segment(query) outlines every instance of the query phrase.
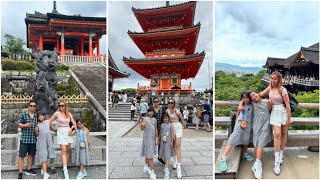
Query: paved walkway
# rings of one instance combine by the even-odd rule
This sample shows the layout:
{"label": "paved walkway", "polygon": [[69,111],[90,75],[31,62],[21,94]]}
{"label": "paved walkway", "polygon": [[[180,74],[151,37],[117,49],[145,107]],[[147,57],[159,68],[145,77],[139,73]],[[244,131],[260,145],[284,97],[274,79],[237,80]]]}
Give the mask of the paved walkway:
{"label": "paved walkway", "polygon": [[137,123],[137,122],[132,123],[131,121],[108,121],[108,137],[111,138],[121,137],[123,136],[134,127]]}
{"label": "paved walkway", "polygon": [[[274,155],[273,148],[268,148],[264,149],[264,152],[262,160],[263,166],[263,179],[319,179],[319,152],[311,152],[306,149],[308,148],[301,148],[296,147],[292,148],[287,148],[285,151],[284,163],[281,166],[281,173],[278,177],[273,173]],[[253,165],[254,161],[250,162],[242,160],[240,166],[239,172],[238,179],[255,179],[251,169]],[[220,149],[215,149],[215,157],[217,157]],[[254,155],[254,151],[251,147],[248,151]]]}
{"label": "paved walkway", "polygon": [[[108,177],[111,179],[129,179],[149,179],[149,176],[143,172],[144,158],[140,158],[140,148],[142,141],[142,137],[113,137],[109,136],[108,171]],[[212,155],[213,145],[212,137],[194,137],[192,138],[183,138],[182,143],[182,172],[183,178],[190,179],[213,179],[213,159]],[[163,167],[156,163],[156,158],[154,158],[155,168],[155,172],[158,178],[163,178]],[[176,171],[172,169],[172,165],[170,168],[171,176],[170,174],[171,179],[176,177]],[[109,122],[109,128],[113,129],[112,125],[118,125],[114,122]],[[171,158],[171,166],[173,160]],[[113,133],[117,133],[116,131]]]}
{"label": "paved walkway", "polygon": [[[105,165],[103,166],[89,166],[85,168],[88,174],[89,175],[85,178],[83,179],[106,179],[106,167]],[[1,171],[1,179],[17,179],[18,175],[18,171]],[[50,171],[48,171],[49,175],[50,175],[49,179],[64,179],[63,171],[62,168],[56,168],[57,172],[56,174],[50,174]],[[70,179],[75,179],[79,171],[79,167],[68,167],[69,175]],[[40,175],[40,169],[35,169],[38,174],[37,176],[29,176],[25,174],[23,175],[23,179],[43,179],[43,176]]]}

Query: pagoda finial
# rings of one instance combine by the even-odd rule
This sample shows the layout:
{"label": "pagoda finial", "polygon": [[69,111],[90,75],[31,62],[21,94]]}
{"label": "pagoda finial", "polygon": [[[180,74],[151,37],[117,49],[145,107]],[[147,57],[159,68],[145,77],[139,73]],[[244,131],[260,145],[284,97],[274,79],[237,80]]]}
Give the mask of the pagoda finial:
{"label": "pagoda finial", "polygon": [[53,8],[52,13],[58,13],[57,9],[56,8],[56,1],[53,1]]}
{"label": "pagoda finial", "polygon": [[169,1],[166,1],[166,6],[169,6]]}

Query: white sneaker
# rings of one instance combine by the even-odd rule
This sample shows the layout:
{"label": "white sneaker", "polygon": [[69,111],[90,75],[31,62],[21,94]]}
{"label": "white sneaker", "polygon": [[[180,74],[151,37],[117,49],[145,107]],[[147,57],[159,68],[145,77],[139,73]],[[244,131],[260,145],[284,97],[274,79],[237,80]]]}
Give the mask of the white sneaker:
{"label": "white sneaker", "polygon": [[275,162],[274,169],[273,167],[274,172],[276,175],[280,175],[281,170],[280,167],[280,162]]}
{"label": "white sneaker", "polygon": [[164,168],[164,179],[170,179],[170,172],[168,168]]}
{"label": "white sneaker", "polygon": [[64,176],[65,178],[63,179],[69,179],[69,174],[67,169],[65,172],[64,170]]}
{"label": "white sneaker", "polygon": [[181,167],[182,166],[178,166],[177,169],[177,178],[180,179],[182,178]]}
{"label": "white sneaker", "polygon": [[43,175],[43,179],[48,179],[50,177],[48,173],[43,173],[42,171]]}
{"label": "white sneaker", "polygon": [[41,168],[41,174],[43,177],[44,173],[43,170]]}
{"label": "white sneaker", "polygon": [[156,179],[156,176],[154,172],[151,172],[150,175],[150,179]]}
{"label": "white sneaker", "polygon": [[150,174],[150,170],[149,166],[146,166],[145,164],[143,171],[145,173],[146,173]]}
{"label": "white sneaker", "polygon": [[263,163],[259,162],[256,161],[252,167],[252,170],[256,179],[261,179],[262,177],[262,164]]}

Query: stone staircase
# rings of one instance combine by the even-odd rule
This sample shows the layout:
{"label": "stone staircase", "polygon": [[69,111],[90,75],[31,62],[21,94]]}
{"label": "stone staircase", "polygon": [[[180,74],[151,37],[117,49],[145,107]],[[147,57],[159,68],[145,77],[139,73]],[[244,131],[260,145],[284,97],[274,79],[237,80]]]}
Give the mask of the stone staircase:
{"label": "stone staircase", "polygon": [[[111,121],[130,121],[131,112],[130,107],[131,107],[131,103],[125,103],[119,102],[118,107],[114,108],[115,107],[111,107],[111,103],[108,103],[109,108],[108,111],[108,120]],[[137,120],[137,116],[135,116],[134,120]]]}
{"label": "stone staircase", "polygon": [[106,111],[106,67],[105,67],[101,65],[71,65],[70,68],[83,84],[89,91],[94,97],[102,106]]}

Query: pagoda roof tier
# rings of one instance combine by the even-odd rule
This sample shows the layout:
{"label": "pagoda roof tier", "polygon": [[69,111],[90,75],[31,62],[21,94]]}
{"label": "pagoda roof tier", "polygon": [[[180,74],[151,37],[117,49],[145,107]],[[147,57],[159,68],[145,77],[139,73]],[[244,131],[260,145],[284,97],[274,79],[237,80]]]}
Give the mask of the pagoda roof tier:
{"label": "pagoda roof tier", "polygon": [[114,68],[109,66],[108,68],[109,72],[109,76],[110,74],[114,79],[119,78],[126,78],[130,76],[130,74],[126,73]]}
{"label": "pagoda roof tier", "polygon": [[300,51],[297,54],[294,58],[290,63],[284,65],[285,68],[300,67],[308,66],[313,64],[319,66],[319,48],[311,48],[301,47]]}
{"label": "pagoda roof tier", "polygon": [[156,74],[165,74],[163,73],[172,74],[180,74],[182,79],[194,78],[197,74],[205,56],[205,52],[203,50],[203,52],[190,55],[175,57],[150,58],[143,58],[139,59],[130,57],[130,58],[123,57],[123,60],[125,64],[126,64],[135,71],[144,77],[148,79],[153,75]]}
{"label": "pagoda roof tier", "polygon": [[130,37],[144,54],[148,52],[153,52],[154,50],[169,49],[174,49],[185,50],[186,54],[186,55],[190,55],[194,53],[195,51],[196,45],[201,24],[199,23],[195,25],[187,28],[173,29],[158,31],[142,33],[128,31],[128,33]]}
{"label": "pagoda roof tier", "polygon": [[196,2],[194,1],[190,1],[190,2],[160,7],[154,8],[140,9],[132,7],[132,10],[134,14],[142,28],[144,32],[146,32],[152,29],[163,27],[177,26],[188,27],[193,25],[194,18],[196,6]]}

